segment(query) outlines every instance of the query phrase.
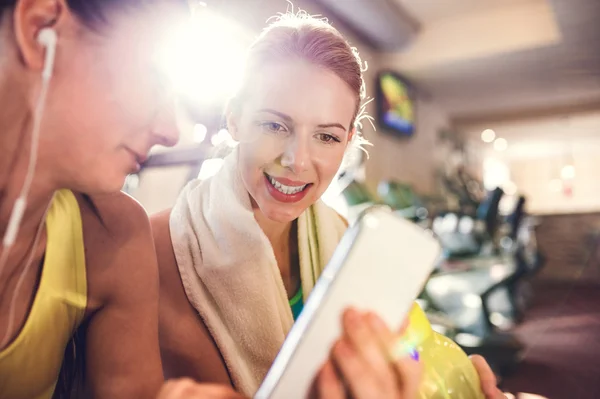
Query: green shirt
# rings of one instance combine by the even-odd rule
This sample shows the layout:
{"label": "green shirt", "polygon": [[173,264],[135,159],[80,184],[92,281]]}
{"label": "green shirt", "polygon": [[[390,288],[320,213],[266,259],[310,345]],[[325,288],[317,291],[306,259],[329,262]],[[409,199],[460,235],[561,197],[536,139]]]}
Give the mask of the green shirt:
{"label": "green shirt", "polygon": [[303,309],[303,293],[301,285],[300,287],[294,296],[294,297],[289,300],[289,302],[292,312],[294,320],[296,320],[300,314]]}

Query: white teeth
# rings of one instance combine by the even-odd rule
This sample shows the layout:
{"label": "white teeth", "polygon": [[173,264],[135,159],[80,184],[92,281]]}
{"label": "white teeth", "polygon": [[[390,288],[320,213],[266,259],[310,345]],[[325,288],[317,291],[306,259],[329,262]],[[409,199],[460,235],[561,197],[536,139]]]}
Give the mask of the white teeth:
{"label": "white teeth", "polygon": [[267,175],[268,178],[271,184],[280,192],[289,195],[295,194],[301,192],[308,185],[296,186],[287,186],[279,182],[270,176]]}

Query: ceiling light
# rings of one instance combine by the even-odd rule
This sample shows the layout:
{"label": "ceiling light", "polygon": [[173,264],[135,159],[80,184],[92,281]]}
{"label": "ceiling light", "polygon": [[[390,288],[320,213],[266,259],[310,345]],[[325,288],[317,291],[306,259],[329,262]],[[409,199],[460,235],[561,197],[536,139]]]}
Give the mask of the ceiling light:
{"label": "ceiling light", "polygon": [[241,25],[207,9],[194,14],[191,20],[183,21],[164,37],[157,50],[156,57],[157,64],[165,75],[171,82],[177,93],[192,101],[198,106],[223,102],[235,93],[241,81],[246,50],[249,39]]}
{"label": "ceiling light", "polygon": [[493,142],[496,137],[496,133],[491,129],[487,129],[482,132],[481,137],[482,141],[486,142],[484,143],[489,143]]}
{"label": "ceiling light", "polygon": [[201,124],[196,124],[193,129],[193,138],[194,142],[198,143],[202,143],[205,139],[207,134],[207,128],[205,125]]}
{"label": "ceiling light", "polygon": [[497,151],[501,152],[506,150],[508,146],[508,144],[507,140],[502,138],[499,138],[494,141],[494,149]]}
{"label": "ceiling light", "polygon": [[567,165],[563,167],[561,171],[561,177],[566,180],[569,180],[574,178],[575,176],[575,167],[572,165]]}

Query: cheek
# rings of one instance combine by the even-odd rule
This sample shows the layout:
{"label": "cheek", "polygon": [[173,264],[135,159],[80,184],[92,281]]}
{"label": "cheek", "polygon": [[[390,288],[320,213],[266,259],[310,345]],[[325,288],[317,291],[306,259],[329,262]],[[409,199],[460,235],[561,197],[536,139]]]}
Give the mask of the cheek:
{"label": "cheek", "polygon": [[[153,120],[160,111],[162,106],[166,105],[164,92],[158,83],[158,79],[150,73],[148,66],[140,67],[134,63],[127,65],[116,65],[112,63],[106,66],[107,84],[95,86],[95,91],[105,96],[107,92],[113,93],[107,98],[111,102],[103,104],[107,109],[104,110],[110,113],[112,120],[123,128],[131,130],[149,129]],[[98,79],[97,83],[102,82]]]}
{"label": "cheek", "polygon": [[243,167],[247,168],[255,172],[259,169],[268,167],[274,163],[281,155],[283,150],[281,141],[274,137],[256,132],[250,135],[246,135],[244,140],[240,142],[239,146],[240,152],[244,158],[244,163]]}
{"label": "cheek", "polygon": [[344,151],[335,149],[335,151],[331,151],[331,153],[326,156],[322,156],[315,161],[316,163],[320,181],[320,185],[325,187],[325,190],[329,185],[336,175],[341,165],[344,155]]}
{"label": "cheek", "polygon": [[[98,139],[115,137],[120,142],[132,131],[148,130],[164,99],[164,93],[160,92],[159,82],[146,61],[134,51],[127,53],[126,49],[116,48],[79,49],[78,56],[66,63],[64,73],[59,83],[64,89],[63,102],[71,107],[71,119],[76,122],[78,128],[94,132]],[[95,50],[99,54],[92,54]]]}
{"label": "cheek", "polygon": [[263,173],[262,172],[265,160],[263,155],[260,152],[260,147],[255,147],[247,143],[239,143],[239,166],[243,180],[247,190],[254,196],[256,196],[258,188],[262,182]]}
{"label": "cheek", "polygon": [[61,152],[74,152],[68,156],[75,155],[74,159],[81,158],[91,158],[92,154],[103,153],[109,148],[115,148],[118,141],[113,137],[117,134],[116,123],[111,120],[114,112],[111,106],[102,101],[102,97],[96,93],[96,83],[90,80],[84,80],[80,73],[71,79],[56,79],[47,99],[46,110],[42,124],[43,130],[46,126],[56,141],[55,145],[58,145]]}
{"label": "cheek", "polygon": [[255,194],[255,188],[259,182],[260,174],[259,170],[260,166],[259,158],[257,160],[257,155],[248,143],[240,143],[238,146],[239,167],[243,181],[247,189],[251,194]]}

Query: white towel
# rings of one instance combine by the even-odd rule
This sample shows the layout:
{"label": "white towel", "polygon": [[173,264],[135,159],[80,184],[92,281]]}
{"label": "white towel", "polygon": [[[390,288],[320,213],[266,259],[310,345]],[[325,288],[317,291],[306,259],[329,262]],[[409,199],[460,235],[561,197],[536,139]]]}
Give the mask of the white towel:
{"label": "white towel", "polygon": [[[271,244],[254,218],[249,195],[243,184],[237,165],[238,151],[233,151],[226,159],[221,169],[213,178],[203,181],[192,181],[184,188],[171,213],[170,226],[173,248],[187,297],[202,318],[220,350],[236,389],[248,396],[253,396],[270,367],[294,321],[284,286]],[[301,279],[304,297],[308,297],[317,279],[331,257],[347,226],[344,220],[334,211],[319,201],[302,214],[297,221]]]}

